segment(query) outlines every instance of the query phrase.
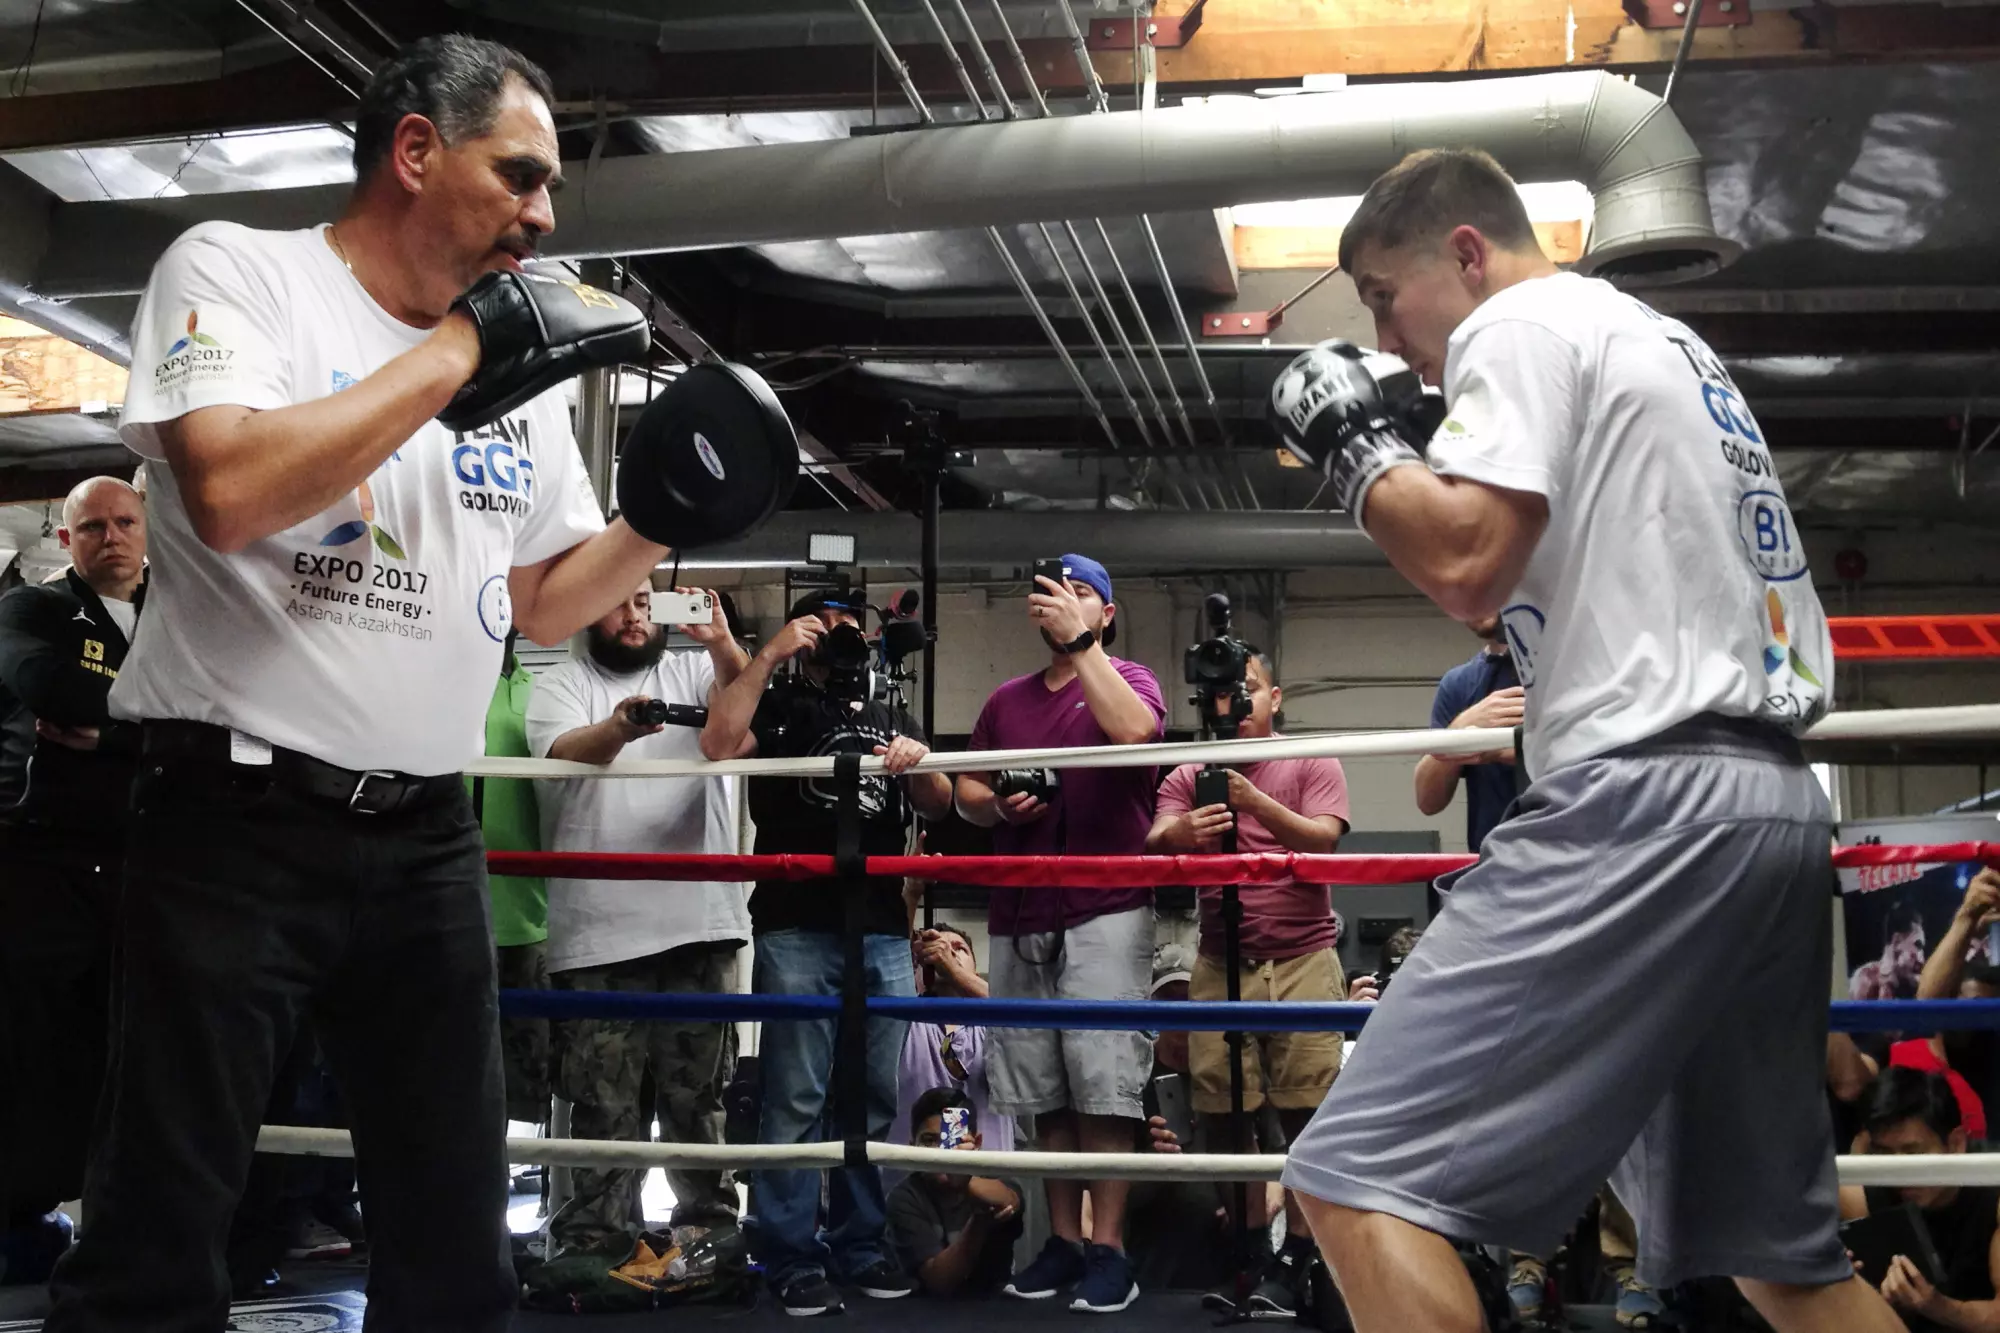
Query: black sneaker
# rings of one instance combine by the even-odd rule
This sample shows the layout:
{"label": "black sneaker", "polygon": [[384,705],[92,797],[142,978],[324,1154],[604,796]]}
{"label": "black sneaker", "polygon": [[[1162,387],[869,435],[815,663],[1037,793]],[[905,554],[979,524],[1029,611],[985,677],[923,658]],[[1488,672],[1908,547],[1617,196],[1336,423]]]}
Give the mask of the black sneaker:
{"label": "black sneaker", "polygon": [[1296,1320],[1302,1302],[1312,1251],[1287,1245],[1267,1261],[1259,1280],[1246,1301],[1252,1320]]}
{"label": "black sneaker", "polygon": [[1232,1277],[1220,1285],[1204,1293],[1200,1301],[1201,1308],[1221,1314],[1233,1315],[1238,1307],[1238,1282]]}
{"label": "black sneaker", "polygon": [[886,1300],[910,1296],[916,1288],[915,1282],[894,1263],[885,1258],[864,1269],[848,1275],[849,1283],[868,1297]]}
{"label": "black sneaker", "polygon": [[1253,1290],[1248,1298],[1249,1317],[1254,1320],[1294,1320],[1298,1317],[1299,1293],[1287,1274],[1273,1272],[1266,1275]]}
{"label": "black sneaker", "polygon": [[840,1314],[844,1309],[840,1293],[820,1271],[807,1270],[793,1275],[778,1286],[775,1293],[788,1315],[803,1317]]}

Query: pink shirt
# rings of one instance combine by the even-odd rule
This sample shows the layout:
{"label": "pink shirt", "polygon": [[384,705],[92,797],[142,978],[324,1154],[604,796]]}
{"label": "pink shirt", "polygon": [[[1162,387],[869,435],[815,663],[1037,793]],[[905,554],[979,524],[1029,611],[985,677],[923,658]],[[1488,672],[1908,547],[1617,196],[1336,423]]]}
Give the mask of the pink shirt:
{"label": "pink shirt", "polygon": [[[1043,818],[1022,826],[1001,824],[991,831],[995,854],[1141,855],[1153,817],[1153,794],[1157,768],[1142,763],[1132,767],[1061,770],[1061,792]],[[969,750],[1098,746],[1111,743],[1089,709],[1078,677],[1052,693],[1039,671],[1004,683],[989,697],[972,731]],[[1104,915],[1151,904],[1150,888],[1112,890],[1082,887],[994,888],[989,901],[989,933],[1010,936],[1050,932]],[[1113,657],[1112,664],[1156,717],[1155,740],[1167,709],[1156,677],[1143,665]]]}
{"label": "pink shirt", "polygon": [[[1287,881],[1241,886],[1241,956],[1252,959],[1281,959],[1312,953],[1337,944],[1327,886]],[[1349,805],[1343,770],[1336,759],[1302,758],[1247,764],[1237,769],[1254,785],[1285,808],[1309,818],[1333,815],[1349,824]],[[1185,814],[1193,808],[1194,782],[1200,766],[1191,764],[1177,767],[1162,784],[1157,797],[1156,815]],[[1214,958],[1223,956],[1222,889],[1202,887],[1199,951]],[[1288,852],[1254,816],[1238,815],[1237,850],[1244,853],[1283,853]]]}

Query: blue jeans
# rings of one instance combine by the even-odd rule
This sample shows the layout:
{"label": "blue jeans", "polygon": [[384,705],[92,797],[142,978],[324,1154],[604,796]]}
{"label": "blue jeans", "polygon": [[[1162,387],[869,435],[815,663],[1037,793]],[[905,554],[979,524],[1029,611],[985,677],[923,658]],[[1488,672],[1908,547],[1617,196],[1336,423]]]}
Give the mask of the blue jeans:
{"label": "blue jeans", "polygon": [[[754,1174],[751,1210],[756,1215],[757,1255],[774,1286],[806,1270],[851,1276],[893,1255],[886,1239],[886,1204],[880,1169],[872,1166],[832,1170],[825,1229],[820,1226],[820,1172],[808,1170],[767,1170]],[[831,1019],[766,1022],[761,1030],[760,1063],[763,1086],[759,1140],[767,1145],[827,1141],[838,1137],[828,1093],[836,1049],[836,1022]],[[844,943],[835,933],[782,929],[756,935],[753,991],[764,994],[839,995],[843,972]],[[897,1116],[899,1058],[908,1023],[897,1019],[870,1018],[867,1025],[867,1129],[870,1140],[885,1140]],[[915,994],[910,942],[900,935],[870,934],[864,940],[867,989],[870,996],[909,996]]]}

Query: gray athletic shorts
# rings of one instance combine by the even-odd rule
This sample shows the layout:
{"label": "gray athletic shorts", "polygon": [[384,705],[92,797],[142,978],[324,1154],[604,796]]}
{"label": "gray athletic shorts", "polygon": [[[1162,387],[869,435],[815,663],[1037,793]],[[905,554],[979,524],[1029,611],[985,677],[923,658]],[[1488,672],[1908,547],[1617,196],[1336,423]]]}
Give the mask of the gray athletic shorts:
{"label": "gray athletic shorts", "polygon": [[1710,1274],[1816,1286],[1852,1276],[1837,1233],[1834,1147],[1823,1087],[1831,965],[1831,818],[1824,796],[1790,740],[1750,723],[1704,716],[1637,745],[1561,769],[1533,783],[1460,878],[1369,1022],[1325,1102],[1292,1148],[1283,1183],[1341,1206],[1389,1214],[1451,1238],[1549,1254],[1608,1176],[1637,1221],[1640,1277],[1656,1287]]}
{"label": "gray athletic shorts", "polygon": [[[1141,1118],[1145,1083],[1152,1068],[1152,1036],[1135,1031],[997,1028],[990,1030],[986,1059],[991,1108],[1005,1115],[1037,1115],[1066,1108],[1085,1114]],[[1145,906],[1096,917],[1069,927],[1064,932],[992,937],[989,946],[989,988],[993,997],[1041,999],[1144,1000],[1150,989],[1155,928],[1153,908]]]}

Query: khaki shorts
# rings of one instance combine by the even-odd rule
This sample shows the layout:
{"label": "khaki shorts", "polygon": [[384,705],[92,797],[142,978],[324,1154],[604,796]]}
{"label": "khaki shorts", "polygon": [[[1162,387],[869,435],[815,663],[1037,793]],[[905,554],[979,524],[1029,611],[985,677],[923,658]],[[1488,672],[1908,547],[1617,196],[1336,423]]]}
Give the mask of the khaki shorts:
{"label": "khaki shorts", "polygon": [[[1339,1070],[1343,1036],[1335,1031],[1246,1033],[1243,1049],[1245,1109],[1257,1109],[1268,1099],[1278,1110],[1310,1110],[1319,1107]],[[1241,999],[1248,1001],[1344,1001],[1347,982],[1334,950],[1330,948],[1282,960],[1244,960],[1241,969]],[[1193,1109],[1207,1114],[1230,1110],[1230,1058],[1224,1032],[1193,1032],[1189,1034]],[[1190,1001],[1225,1000],[1226,978],[1223,961],[1199,953],[1190,979]]]}

